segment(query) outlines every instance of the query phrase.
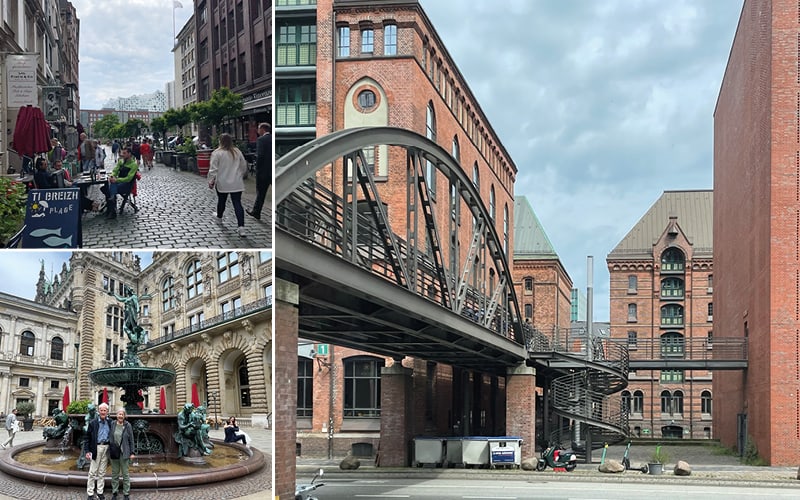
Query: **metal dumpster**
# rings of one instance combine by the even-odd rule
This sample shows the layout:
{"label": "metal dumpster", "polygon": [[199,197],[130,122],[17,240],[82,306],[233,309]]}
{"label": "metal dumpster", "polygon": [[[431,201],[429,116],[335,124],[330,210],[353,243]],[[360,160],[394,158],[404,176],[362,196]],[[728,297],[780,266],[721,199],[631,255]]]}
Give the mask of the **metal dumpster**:
{"label": "metal dumpster", "polygon": [[520,467],[521,463],[521,445],[523,440],[519,437],[508,436],[502,437],[491,438],[489,442],[489,452],[490,466],[494,468],[499,467]]}
{"label": "metal dumpster", "polygon": [[462,459],[465,467],[468,467],[476,465],[481,466],[489,466],[489,450],[488,441],[492,438],[476,436],[462,437]]}
{"label": "metal dumpster", "polygon": [[417,437],[413,439],[414,445],[414,453],[413,466],[420,467],[426,464],[432,464],[436,466],[441,466],[444,459],[444,438],[428,437]]}
{"label": "metal dumpster", "polygon": [[445,443],[445,465],[449,467],[453,467],[457,465],[464,465],[463,456],[462,438],[458,437],[459,438],[446,438]]}

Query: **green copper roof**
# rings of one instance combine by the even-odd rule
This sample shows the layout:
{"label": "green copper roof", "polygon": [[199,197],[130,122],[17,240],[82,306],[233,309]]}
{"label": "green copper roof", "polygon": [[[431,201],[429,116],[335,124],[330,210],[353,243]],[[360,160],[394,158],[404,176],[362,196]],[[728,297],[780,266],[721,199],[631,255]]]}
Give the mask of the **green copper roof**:
{"label": "green copper roof", "polygon": [[556,259],[559,258],[527,199],[525,196],[516,196],[515,200],[514,217],[514,259]]}

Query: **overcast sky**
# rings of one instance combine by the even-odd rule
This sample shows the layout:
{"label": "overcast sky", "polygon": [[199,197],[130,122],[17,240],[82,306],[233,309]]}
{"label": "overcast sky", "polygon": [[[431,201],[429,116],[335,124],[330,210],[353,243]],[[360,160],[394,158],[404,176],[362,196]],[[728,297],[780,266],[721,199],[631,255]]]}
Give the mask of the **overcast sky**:
{"label": "overcast sky", "polygon": [[665,190],[712,189],[713,168],[713,112],[742,6],[743,0],[600,0],[508,0],[474,0],[465,5],[459,0],[419,0],[518,169],[514,195],[526,195],[577,289],[587,291],[587,256],[594,256],[594,320],[609,321],[607,256]]}
{"label": "overcast sky", "polygon": [[174,63],[172,50],[174,46],[173,25],[173,11],[175,16],[175,34],[179,32],[193,12],[193,0],[179,0],[183,7],[173,10],[173,0],[71,0],[80,21],[79,54],[80,63],[79,88],[82,109],[100,109],[108,99],[164,91],[166,83],[174,79]]}
{"label": "overcast sky", "polygon": [[[11,250],[1,250],[0,255],[0,291],[9,294],[28,299],[33,300],[36,294],[36,286],[43,260],[47,279],[52,279],[52,276],[60,273],[63,263],[68,262],[72,252],[68,251]],[[135,252],[141,259],[141,266],[143,270],[152,262],[152,252]]]}

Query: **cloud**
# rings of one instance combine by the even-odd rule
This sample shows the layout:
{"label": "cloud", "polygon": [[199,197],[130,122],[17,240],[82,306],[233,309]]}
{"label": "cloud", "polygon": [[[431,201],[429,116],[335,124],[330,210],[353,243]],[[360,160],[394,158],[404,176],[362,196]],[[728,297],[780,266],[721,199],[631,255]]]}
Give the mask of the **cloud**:
{"label": "cloud", "polygon": [[608,320],[608,277],[605,258],[665,190],[712,188],[713,110],[742,6],[742,0],[673,1],[649,0],[606,0],[596,3],[577,0],[513,2],[499,10],[495,1],[474,0],[468,9],[453,9],[453,1],[421,0],[422,6],[519,170],[514,193],[528,198],[577,288],[586,289],[586,256],[594,255],[595,320]]}

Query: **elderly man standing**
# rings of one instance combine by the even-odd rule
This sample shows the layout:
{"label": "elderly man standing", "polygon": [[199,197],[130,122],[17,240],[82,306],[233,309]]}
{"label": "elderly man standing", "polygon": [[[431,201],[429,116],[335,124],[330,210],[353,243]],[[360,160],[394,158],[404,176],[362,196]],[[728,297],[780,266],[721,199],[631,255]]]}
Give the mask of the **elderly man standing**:
{"label": "elderly man standing", "polygon": [[15,408],[7,415],[5,423],[5,427],[8,433],[8,438],[2,445],[3,450],[9,445],[13,447],[13,442],[15,434],[19,431],[19,426],[17,418],[16,419],[17,409]]}
{"label": "elderly man standing", "polygon": [[93,500],[95,491],[97,500],[105,500],[104,493],[104,481],[109,459],[109,443],[111,436],[110,432],[111,428],[108,417],[109,407],[107,403],[101,403],[98,407],[98,418],[88,423],[87,436],[83,450],[86,460],[90,462],[87,485],[87,500]]}
{"label": "elderly man standing", "polygon": [[256,189],[257,193],[252,210],[247,210],[248,215],[260,220],[261,213],[266,197],[267,193],[272,181],[272,167],[273,161],[270,125],[266,123],[261,123],[258,127],[259,135],[256,144]]}

